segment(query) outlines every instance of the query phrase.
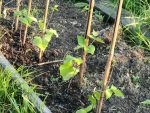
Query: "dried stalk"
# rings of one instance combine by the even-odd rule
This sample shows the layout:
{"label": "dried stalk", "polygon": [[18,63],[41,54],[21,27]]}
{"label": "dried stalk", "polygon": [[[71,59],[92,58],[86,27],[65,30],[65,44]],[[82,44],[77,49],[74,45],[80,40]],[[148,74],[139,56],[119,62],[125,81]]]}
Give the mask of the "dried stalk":
{"label": "dried stalk", "polygon": [[[15,20],[15,31],[19,30],[18,29],[19,16],[17,16]],[[22,1],[18,0],[17,1],[17,6],[16,11],[18,12],[20,9],[20,2]]]}
{"label": "dried stalk", "polygon": [[[48,12],[49,4],[50,0],[46,0],[46,6],[44,18],[44,23],[43,32],[43,36],[45,34],[46,30],[46,26],[47,22]],[[40,49],[39,56],[39,62],[42,62],[43,51]]]}
{"label": "dried stalk", "polygon": [[109,77],[111,66],[114,54],[114,53],[116,42],[117,37],[119,28],[120,20],[122,9],[123,0],[119,0],[119,6],[118,7],[116,20],[115,25],[114,31],[113,38],[111,45],[111,47],[109,55],[105,69],[104,77],[102,89],[102,94],[101,94],[99,102],[97,108],[97,112],[95,113],[101,113],[101,112],[103,105],[103,101],[105,96],[105,92],[106,90],[107,84]]}
{"label": "dried stalk", "polygon": [[[25,44],[27,36],[28,26],[27,24],[25,27],[23,42],[23,46]],[[28,0],[28,11],[27,15],[30,15],[31,8],[32,0]]]}
{"label": "dried stalk", "polygon": [[[95,0],[91,0],[90,2],[89,13],[88,18],[87,29],[85,37],[87,41],[86,44],[87,47],[89,44],[89,36],[91,32],[91,27],[92,21],[93,11],[95,3]],[[83,62],[81,66],[80,67],[80,87],[82,85],[83,79],[84,74],[86,66],[86,58],[87,52],[85,51],[83,51],[83,57],[82,55],[83,61]]]}

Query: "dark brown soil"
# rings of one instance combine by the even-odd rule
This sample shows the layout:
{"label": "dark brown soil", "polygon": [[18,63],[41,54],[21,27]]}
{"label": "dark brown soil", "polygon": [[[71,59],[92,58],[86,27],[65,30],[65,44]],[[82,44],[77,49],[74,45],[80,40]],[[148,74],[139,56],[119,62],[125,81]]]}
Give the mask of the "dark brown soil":
{"label": "dark brown soil", "polygon": [[[107,60],[108,52],[110,48],[109,44],[96,44],[96,50],[93,56],[89,55],[87,61],[87,71],[85,75],[85,82],[84,86],[80,89],[77,84],[76,78],[72,80],[67,82],[62,81],[62,79],[59,74],[59,67],[60,63],[48,64],[50,65],[37,66],[38,61],[37,54],[37,50],[31,43],[32,38],[33,40],[33,35],[37,33],[36,28],[30,28],[29,33],[28,39],[26,44],[23,48],[20,43],[20,37],[19,30],[16,34],[11,31],[12,20],[11,22],[12,17],[8,17],[8,21],[3,19],[0,21],[1,29],[1,50],[7,59],[16,67],[23,65],[30,69],[35,71],[32,83],[37,84],[37,92],[44,94],[45,95],[40,98],[44,99],[46,94],[46,104],[50,109],[54,113],[75,113],[75,111],[83,107],[86,107],[89,103],[87,97],[92,92],[95,87],[100,90],[100,87],[97,85],[99,80],[103,79],[104,70]],[[125,95],[125,98],[119,98],[114,96],[109,100],[104,102],[104,106],[103,113],[150,113],[150,107],[140,105],[140,102],[150,98],[150,61],[149,52],[146,53],[138,48],[127,45],[124,39],[127,35],[122,34],[121,39],[119,39],[117,45],[114,59],[115,63],[112,67],[111,73],[111,77],[109,85],[113,84],[122,90]],[[59,34],[60,38],[59,39],[53,38],[44,54],[43,62],[50,61],[58,60],[62,60],[67,53],[76,56],[81,56],[81,51],[74,52],[73,49],[77,44],[76,38],[78,34],[84,34],[86,27],[87,14],[74,6],[74,4],[70,2],[61,0],[55,0],[51,5],[59,4],[59,11],[55,12],[53,16],[50,15],[48,21],[48,28],[52,28],[57,30]],[[109,26],[105,23],[98,20],[94,16],[93,25],[93,30],[99,31]],[[41,9],[43,8],[43,3],[39,0],[35,0],[33,6],[40,8],[39,13],[37,18],[42,17]],[[133,77],[138,75],[139,79],[138,83],[133,82]],[[107,38],[113,34],[104,34]],[[110,32],[112,32],[112,25],[108,25],[110,26]],[[6,35],[3,36],[4,32]]]}

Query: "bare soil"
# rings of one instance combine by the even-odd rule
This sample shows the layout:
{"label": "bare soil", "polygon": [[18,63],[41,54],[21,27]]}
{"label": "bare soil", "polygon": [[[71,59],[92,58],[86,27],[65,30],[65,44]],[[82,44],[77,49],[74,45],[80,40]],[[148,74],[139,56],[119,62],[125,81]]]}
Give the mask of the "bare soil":
{"label": "bare soil", "polygon": [[[1,38],[0,42],[1,46],[1,50],[5,56],[16,68],[24,64],[27,68],[35,71],[32,82],[31,83],[37,84],[37,92],[44,94],[44,96],[40,96],[43,100],[46,94],[46,104],[50,109],[54,113],[75,113],[75,111],[83,107],[86,107],[89,103],[87,96],[92,93],[93,89],[96,88],[100,91],[101,87],[98,84],[99,81],[103,79],[104,71],[110,46],[110,43],[101,44],[95,43],[96,49],[94,56],[88,55],[87,64],[87,71],[85,74],[85,82],[84,86],[80,89],[75,78],[68,82],[64,82],[60,76],[59,71],[59,67],[61,63],[57,63],[46,65],[38,66],[38,57],[37,49],[31,44],[33,37],[37,32],[36,26],[29,29],[28,37],[26,45],[22,48],[20,41],[20,33],[19,29],[15,34],[11,29],[12,23],[12,16],[0,20],[1,30]],[[143,101],[150,98],[150,55],[148,51],[145,51],[127,44],[125,40],[126,36],[122,31],[122,33],[117,43],[116,48],[114,60],[115,62],[112,67],[111,72],[111,78],[109,82],[109,85],[113,84],[123,91],[126,97],[122,98],[113,96],[110,100],[104,102],[103,113],[150,113],[150,106],[144,106],[139,103]],[[76,38],[78,34],[84,35],[86,29],[87,13],[81,11],[80,9],[76,8],[72,2],[60,0],[56,0],[51,3],[51,7],[58,3],[59,7],[59,11],[54,13],[52,16],[50,14],[48,21],[48,28],[52,28],[57,30],[59,34],[60,38],[59,39],[53,38],[44,54],[43,62],[59,60],[63,60],[63,59],[67,53],[76,56],[81,56],[81,51],[74,52],[73,48],[77,46],[77,42]],[[99,21],[95,16],[93,19],[93,25],[92,29],[99,31],[106,28],[111,28],[104,33],[102,37],[106,38],[110,38],[112,35],[112,29],[113,25]],[[38,18],[42,17],[43,3],[39,0],[34,0],[33,6],[39,8],[38,13]],[[135,82],[133,78],[135,76],[139,77],[138,82]],[[23,29],[22,32],[23,35]]]}

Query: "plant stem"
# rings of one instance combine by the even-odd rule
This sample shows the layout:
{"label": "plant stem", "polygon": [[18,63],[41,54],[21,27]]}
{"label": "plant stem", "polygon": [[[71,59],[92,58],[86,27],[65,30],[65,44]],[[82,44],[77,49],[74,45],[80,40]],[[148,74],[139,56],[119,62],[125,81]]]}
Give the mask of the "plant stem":
{"label": "plant stem", "polygon": [[[15,31],[19,30],[18,29],[19,16],[17,16],[15,22],[16,20],[15,25]],[[20,2],[22,1],[18,0],[17,1],[17,6],[16,11],[18,12],[20,9]]]}
{"label": "plant stem", "polygon": [[[89,42],[89,36],[91,32],[92,19],[94,6],[95,4],[95,0],[91,0],[90,2],[89,13],[88,18],[87,29],[85,37],[86,39],[86,46],[88,46]],[[83,62],[81,66],[80,67],[80,87],[82,85],[84,72],[85,72],[86,62],[86,58],[87,52],[83,50],[83,54],[82,59],[83,57]]]}
{"label": "plant stem", "polygon": [[[45,34],[46,30],[47,19],[48,15],[49,1],[50,0],[46,0],[46,5],[44,19],[44,24],[42,38],[44,34]],[[43,51],[40,49],[39,56],[39,62],[42,62]]]}
{"label": "plant stem", "polygon": [[[27,35],[28,27],[28,25],[26,25],[25,28],[23,41],[23,46],[25,44]],[[27,15],[30,15],[31,8],[32,0],[28,0],[28,11]]]}
{"label": "plant stem", "polygon": [[103,105],[103,101],[105,96],[105,92],[106,90],[107,84],[109,77],[111,66],[114,54],[115,47],[116,43],[116,39],[117,39],[118,32],[120,21],[120,20],[122,9],[123,0],[119,0],[119,4],[118,7],[116,20],[114,30],[113,39],[112,41],[109,55],[105,69],[104,78],[103,82],[102,91],[99,102],[97,108],[97,112],[95,113],[101,113],[101,112]]}

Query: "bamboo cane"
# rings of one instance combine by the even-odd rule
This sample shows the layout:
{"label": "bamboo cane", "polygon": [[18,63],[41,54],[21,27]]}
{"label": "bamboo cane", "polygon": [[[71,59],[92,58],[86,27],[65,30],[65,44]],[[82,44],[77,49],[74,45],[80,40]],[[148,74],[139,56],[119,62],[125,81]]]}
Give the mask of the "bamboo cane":
{"label": "bamboo cane", "polygon": [[[15,22],[15,31],[19,30],[18,29],[19,16],[17,16]],[[20,0],[17,0],[17,6],[16,11],[18,12],[20,9]]]}
{"label": "bamboo cane", "polygon": [[[44,22],[43,33],[42,35],[44,35],[46,31],[46,27],[48,14],[49,2],[51,1],[47,0],[46,1],[46,6],[44,18]],[[40,49],[39,56],[39,62],[42,62],[43,51]]]}
{"label": "bamboo cane", "polygon": [[[89,36],[91,32],[92,19],[94,6],[95,4],[95,0],[91,0],[89,6],[90,4],[88,18],[87,29],[85,37],[87,41],[86,42],[86,46],[88,46],[89,42]],[[84,74],[86,65],[86,60],[87,52],[83,50],[83,54],[82,59],[83,57],[83,62],[81,66],[80,67],[80,87],[82,85],[83,79]]]}
{"label": "bamboo cane", "polygon": [[[27,24],[25,27],[23,42],[23,46],[25,44],[27,36],[28,26]],[[28,11],[27,15],[30,15],[31,8],[32,0],[28,0]]]}
{"label": "bamboo cane", "polygon": [[[95,1],[96,0],[91,0],[89,6],[90,4],[88,18],[87,29],[85,37],[86,39],[86,46],[88,46],[89,42],[89,36],[91,32],[91,28],[92,22],[93,12]],[[80,67],[80,87],[82,85],[84,72],[85,72],[86,64],[86,60],[87,52],[83,50],[83,54],[82,59],[83,57],[83,62],[81,66]]]}
{"label": "bamboo cane", "polygon": [[2,8],[3,0],[0,0],[0,18],[2,15]]}
{"label": "bamboo cane", "polygon": [[101,113],[102,108],[103,106],[103,102],[105,94],[106,89],[109,76],[112,62],[114,54],[114,53],[116,42],[118,32],[120,20],[122,9],[123,0],[119,0],[119,6],[118,7],[116,20],[115,25],[114,31],[113,38],[111,45],[111,47],[109,55],[105,69],[104,77],[102,89],[102,94],[101,94],[99,102],[97,108],[97,112],[95,113]]}

